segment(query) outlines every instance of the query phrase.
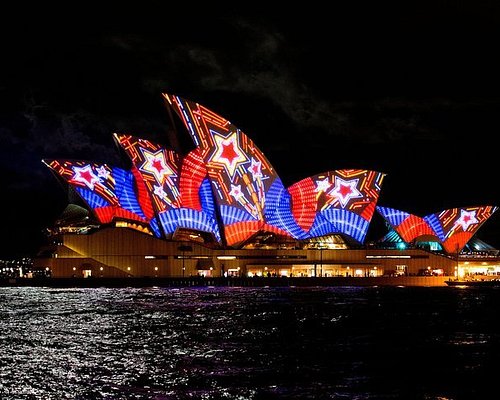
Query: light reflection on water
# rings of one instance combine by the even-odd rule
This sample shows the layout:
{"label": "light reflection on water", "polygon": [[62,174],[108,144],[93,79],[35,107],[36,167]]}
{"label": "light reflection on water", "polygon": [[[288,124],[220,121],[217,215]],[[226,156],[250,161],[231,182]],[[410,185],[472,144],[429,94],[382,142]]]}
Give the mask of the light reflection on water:
{"label": "light reflection on water", "polygon": [[499,290],[456,290],[452,288],[244,288],[226,288],[62,289],[40,288],[0,288],[0,399],[346,399],[477,399],[494,386],[500,347],[500,334],[497,329]]}

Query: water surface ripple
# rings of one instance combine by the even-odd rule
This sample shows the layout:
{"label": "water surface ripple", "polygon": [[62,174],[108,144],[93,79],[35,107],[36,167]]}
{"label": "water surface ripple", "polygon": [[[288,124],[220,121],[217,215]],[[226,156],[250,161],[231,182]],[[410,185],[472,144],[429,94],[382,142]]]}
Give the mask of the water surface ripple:
{"label": "water surface ripple", "polygon": [[326,288],[240,288],[236,287],[87,289],[0,288],[0,399],[30,399],[208,399],[487,399],[491,390],[497,391],[495,382],[500,351],[500,333],[498,329],[500,290],[495,289],[338,287]]}

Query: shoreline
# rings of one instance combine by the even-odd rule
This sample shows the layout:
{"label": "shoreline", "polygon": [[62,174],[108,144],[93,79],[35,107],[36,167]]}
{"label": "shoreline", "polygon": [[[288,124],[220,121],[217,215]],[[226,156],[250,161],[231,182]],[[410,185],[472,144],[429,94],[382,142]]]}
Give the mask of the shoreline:
{"label": "shoreline", "polygon": [[444,282],[452,277],[446,276],[404,276],[400,277],[208,277],[139,277],[117,278],[13,278],[0,280],[0,287],[41,287],[64,288],[96,288],[100,287],[119,288],[132,287],[136,288],[147,287],[207,287],[212,286],[225,287],[298,287],[373,286],[401,286],[442,287],[449,286]]}

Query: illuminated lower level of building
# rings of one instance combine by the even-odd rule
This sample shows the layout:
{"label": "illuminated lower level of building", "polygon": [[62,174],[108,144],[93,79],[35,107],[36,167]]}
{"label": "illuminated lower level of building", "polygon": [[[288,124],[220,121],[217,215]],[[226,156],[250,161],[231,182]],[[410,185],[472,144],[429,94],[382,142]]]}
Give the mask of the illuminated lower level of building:
{"label": "illuminated lower level of building", "polygon": [[500,261],[497,257],[491,258],[464,257],[455,258],[420,249],[384,249],[367,247],[356,249],[286,249],[282,248],[268,249],[215,249],[193,242],[165,241],[128,229],[111,227],[88,234],[64,234],[59,237],[57,243],[46,247],[34,261],[35,268],[51,270],[51,277],[177,277],[202,276],[209,277],[232,276],[343,277],[367,277],[409,275],[457,276],[478,274],[491,275],[500,275]]}

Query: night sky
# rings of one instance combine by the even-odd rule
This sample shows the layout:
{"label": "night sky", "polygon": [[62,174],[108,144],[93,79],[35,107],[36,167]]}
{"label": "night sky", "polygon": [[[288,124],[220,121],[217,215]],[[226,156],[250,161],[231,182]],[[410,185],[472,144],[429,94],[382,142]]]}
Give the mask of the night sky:
{"label": "night sky", "polygon": [[[45,158],[85,159],[120,166],[125,162],[112,139],[113,132],[131,134],[170,146],[168,133],[173,127],[160,93],[168,92],[200,103],[226,118],[248,135],[270,160],[286,186],[313,174],[335,169],[360,168],[386,172],[378,204],[423,216],[448,208],[500,204],[499,168],[500,86],[497,38],[500,34],[500,3],[493,1],[439,1],[397,8],[379,5],[321,6],[308,2],[295,9],[270,10],[248,5],[246,10],[199,7],[191,4],[170,9],[164,2],[149,1],[128,10],[124,4],[106,10],[88,3],[56,11],[45,9],[16,10],[2,15],[0,82],[0,148],[3,230],[0,258],[32,254],[43,240],[42,230],[57,218],[69,202],[64,189],[40,159]],[[500,249],[500,215],[498,211],[479,230],[478,237]],[[380,216],[375,212],[367,240],[378,239],[384,232]],[[191,145],[188,133],[178,129],[182,144],[187,151]]]}

